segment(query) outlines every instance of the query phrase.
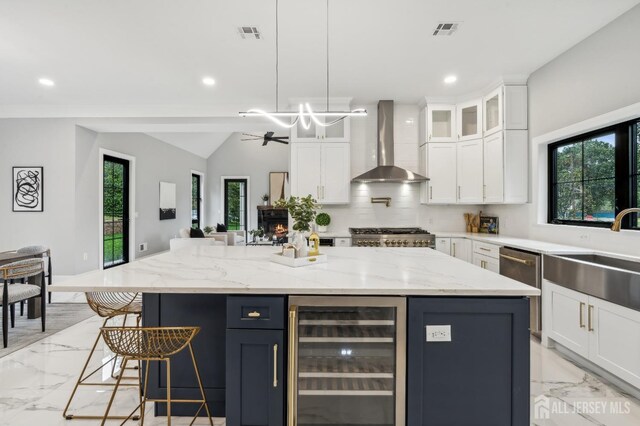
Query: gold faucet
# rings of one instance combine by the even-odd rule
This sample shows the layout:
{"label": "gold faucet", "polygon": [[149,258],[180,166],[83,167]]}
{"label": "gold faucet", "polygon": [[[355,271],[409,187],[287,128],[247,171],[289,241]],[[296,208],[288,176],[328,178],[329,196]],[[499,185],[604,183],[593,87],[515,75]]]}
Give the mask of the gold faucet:
{"label": "gold faucet", "polygon": [[615,218],[613,225],[611,226],[611,230],[615,232],[620,232],[621,227],[621,223],[624,216],[631,213],[640,213],[640,208],[629,208],[622,210]]}

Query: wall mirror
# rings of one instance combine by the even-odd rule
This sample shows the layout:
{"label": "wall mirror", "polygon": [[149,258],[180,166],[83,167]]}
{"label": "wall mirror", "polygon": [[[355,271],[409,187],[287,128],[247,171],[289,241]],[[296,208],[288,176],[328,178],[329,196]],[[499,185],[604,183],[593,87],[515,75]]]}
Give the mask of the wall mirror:
{"label": "wall mirror", "polygon": [[285,198],[288,191],[288,172],[270,172],[269,177],[269,204],[272,205],[278,200]]}

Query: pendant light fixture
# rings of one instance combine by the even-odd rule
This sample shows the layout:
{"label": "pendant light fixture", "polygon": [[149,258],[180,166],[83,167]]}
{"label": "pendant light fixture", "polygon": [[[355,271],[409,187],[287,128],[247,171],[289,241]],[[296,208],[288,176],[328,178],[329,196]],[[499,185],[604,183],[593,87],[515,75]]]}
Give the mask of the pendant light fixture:
{"label": "pendant light fixture", "polygon": [[[367,111],[364,109],[356,109],[348,111],[331,111],[329,108],[329,0],[326,0],[327,19],[326,25],[326,111],[314,111],[308,102],[300,103],[297,111],[279,111],[279,37],[278,4],[279,0],[275,0],[275,22],[276,34],[275,43],[276,51],[275,72],[276,76],[275,95],[275,111],[269,112],[259,109],[249,109],[248,111],[238,113],[242,117],[249,117],[254,116],[265,117],[284,128],[291,128],[295,126],[299,123],[305,130],[310,128],[312,121],[316,126],[326,127],[331,126],[343,120],[348,117],[360,117],[367,116]],[[321,116],[325,120],[320,120]],[[290,119],[285,121],[286,117]]]}

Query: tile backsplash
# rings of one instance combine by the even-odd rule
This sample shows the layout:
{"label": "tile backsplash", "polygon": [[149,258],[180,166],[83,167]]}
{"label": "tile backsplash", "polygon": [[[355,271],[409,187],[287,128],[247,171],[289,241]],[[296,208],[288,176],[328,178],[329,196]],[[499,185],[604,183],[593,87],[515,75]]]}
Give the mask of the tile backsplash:
{"label": "tile backsplash", "polygon": [[[324,206],[322,210],[330,213],[332,220],[330,227],[331,231],[343,231],[351,227],[397,226],[418,226],[431,230],[464,231],[465,227],[463,212],[477,212],[481,207],[468,205],[430,206],[420,204],[420,184],[376,183],[363,184],[359,183],[351,183],[351,204],[342,206]],[[388,208],[383,204],[371,204],[371,197],[391,197],[391,204]]]}

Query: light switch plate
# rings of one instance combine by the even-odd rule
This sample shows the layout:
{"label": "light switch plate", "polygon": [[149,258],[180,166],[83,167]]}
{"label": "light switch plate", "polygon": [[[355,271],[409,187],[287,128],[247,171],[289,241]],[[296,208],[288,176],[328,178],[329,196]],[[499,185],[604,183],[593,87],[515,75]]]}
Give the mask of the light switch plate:
{"label": "light switch plate", "polygon": [[452,342],[451,325],[425,325],[426,333],[426,342]]}

